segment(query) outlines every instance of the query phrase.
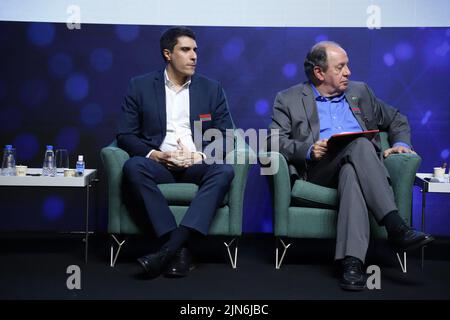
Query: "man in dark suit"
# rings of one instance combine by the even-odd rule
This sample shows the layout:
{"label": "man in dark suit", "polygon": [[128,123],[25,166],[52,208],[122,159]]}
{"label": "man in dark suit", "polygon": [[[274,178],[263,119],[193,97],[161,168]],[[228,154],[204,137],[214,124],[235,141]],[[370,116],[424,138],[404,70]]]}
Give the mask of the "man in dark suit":
{"label": "man in dark suit", "polygon": [[[143,207],[157,236],[164,237],[165,243],[157,252],[138,258],[139,262],[150,277],[155,277],[162,273],[169,277],[184,277],[192,267],[190,254],[185,245],[191,235],[197,233],[206,235],[213,217],[229,188],[234,175],[232,166],[225,164],[217,164],[205,161],[206,155],[202,152],[209,141],[194,142],[193,136],[203,135],[203,131],[210,128],[219,129],[226,138],[226,129],[233,128],[224,91],[219,83],[195,73],[197,61],[197,48],[195,35],[190,29],[182,27],[168,29],[161,37],[160,42],[161,52],[166,64],[165,69],[131,79],[127,93],[122,106],[123,115],[120,122],[117,136],[118,146],[130,154],[130,158],[125,164],[123,170],[126,189],[124,191]],[[194,183],[199,185],[199,189],[184,217],[178,227],[168,205],[157,184],[177,182]],[[202,132],[194,132],[194,121],[201,121]]]}
{"label": "man in dark suit", "polygon": [[[361,290],[365,288],[366,276],[362,268],[369,242],[369,234],[370,230],[368,212],[372,213],[379,224],[386,227],[390,242],[394,247],[405,250],[420,247],[432,241],[432,236],[411,229],[398,214],[392,190],[389,183],[389,175],[380,158],[396,153],[413,153],[410,140],[410,129],[407,119],[395,109],[377,98],[365,83],[349,81],[350,72],[347,55],[344,49],[334,42],[325,41],[314,45],[306,57],[304,65],[308,81],[278,93],[274,105],[272,122],[270,128],[279,130],[279,134],[270,136],[270,139],[279,139],[280,153],[285,156],[290,166],[290,174],[293,179],[302,178],[317,184],[338,189],[339,201],[335,258],[341,265],[340,286],[348,290]],[[371,141],[363,137],[358,138],[349,143],[336,148],[327,143],[331,135],[344,132],[357,132],[376,129],[388,132],[390,141],[393,146],[380,155],[379,141],[375,140]]]}

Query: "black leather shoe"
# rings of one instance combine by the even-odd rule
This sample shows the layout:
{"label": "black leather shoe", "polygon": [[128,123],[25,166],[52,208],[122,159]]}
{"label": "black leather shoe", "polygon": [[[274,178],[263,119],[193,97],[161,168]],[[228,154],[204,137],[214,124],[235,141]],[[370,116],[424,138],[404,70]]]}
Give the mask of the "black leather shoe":
{"label": "black leather shoe", "polygon": [[137,259],[143,268],[148,277],[153,278],[159,276],[163,271],[169,263],[173,255],[168,248],[163,248],[158,251],[154,253],[141,257]]}
{"label": "black leather shoe", "polygon": [[395,249],[402,250],[410,250],[418,248],[430,243],[435,239],[430,235],[413,229],[409,229],[393,237],[389,237],[389,242],[391,246]]}
{"label": "black leather shoe", "polygon": [[193,259],[191,254],[187,248],[184,247],[177,250],[175,254],[169,263],[163,275],[170,278],[185,277],[191,271],[195,268],[195,264],[193,263]]}
{"label": "black leather shoe", "polygon": [[342,260],[341,265],[341,270],[340,287],[345,290],[354,291],[360,291],[366,288],[367,275],[363,272],[362,267],[362,262],[358,259],[354,257],[349,256]]}

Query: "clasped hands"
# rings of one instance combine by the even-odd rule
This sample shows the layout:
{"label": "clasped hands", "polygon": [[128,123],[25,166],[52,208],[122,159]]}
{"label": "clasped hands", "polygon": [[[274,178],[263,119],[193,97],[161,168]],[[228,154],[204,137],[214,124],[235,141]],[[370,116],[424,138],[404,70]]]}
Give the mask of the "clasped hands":
{"label": "clasped hands", "polygon": [[[317,161],[323,158],[326,154],[328,149],[327,148],[327,143],[328,139],[321,139],[323,140],[316,141],[313,145],[311,149],[311,159]],[[411,149],[404,146],[397,146],[384,150],[383,155],[385,158],[392,154],[407,153],[411,153],[416,154],[416,152]]]}
{"label": "clasped hands", "polygon": [[178,149],[173,151],[166,151],[164,152],[156,150],[150,155],[151,159],[156,161],[167,167],[170,170],[175,170],[187,168],[197,163],[202,162],[203,158],[201,154],[197,152],[192,152],[178,139],[177,141],[178,145]]}

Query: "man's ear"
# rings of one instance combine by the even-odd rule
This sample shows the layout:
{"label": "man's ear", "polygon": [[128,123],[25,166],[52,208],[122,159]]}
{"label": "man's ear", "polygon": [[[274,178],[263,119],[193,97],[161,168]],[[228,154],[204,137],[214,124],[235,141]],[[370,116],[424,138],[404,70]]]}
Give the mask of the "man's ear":
{"label": "man's ear", "polygon": [[323,72],[321,68],[319,66],[315,66],[313,70],[313,73],[316,78],[321,81],[325,80],[324,79]]}
{"label": "man's ear", "polygon": [[166,61],[170,61],[171,59],[171,52],[167,49],[163,49],[163,54],[166,60]]}

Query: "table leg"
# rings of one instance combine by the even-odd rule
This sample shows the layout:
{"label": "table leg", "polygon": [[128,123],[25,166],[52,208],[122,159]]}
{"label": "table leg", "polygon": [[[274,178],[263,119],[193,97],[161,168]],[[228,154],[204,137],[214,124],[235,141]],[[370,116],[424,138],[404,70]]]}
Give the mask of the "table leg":
{"label": "table leg", "polygon": [[85,241],[85,262],[87,265],[88,261],[88,246],[89,228],[89,190],[91,186],[89,181],[86,187],[86,218]]}
{"label": "table leg", "polygon": [[[425,232],[425,215],[426,197],[426,193],[423,189],[421,190],[422,194],[422,214],[421,231],[424,232]],[[421,251],[421,267],[423,271],[424,266],[424,262],[425,246],[422,246]]]}

